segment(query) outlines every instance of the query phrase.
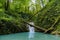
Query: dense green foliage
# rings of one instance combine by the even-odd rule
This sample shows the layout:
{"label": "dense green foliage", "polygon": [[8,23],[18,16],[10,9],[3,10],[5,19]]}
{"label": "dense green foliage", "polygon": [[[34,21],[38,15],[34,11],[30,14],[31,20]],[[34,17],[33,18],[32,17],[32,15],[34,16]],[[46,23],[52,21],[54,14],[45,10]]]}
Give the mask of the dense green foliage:
{"label": "dense green foliage", "polygon": [[[59,0],[54,0],[56,1],[53,0],[53,1],[46,5],[46,7],[42,9],[42,12],[41,10],[37,16],[36,25],[43,27],[47,29],[52,28],[51,30],[53,30],[52,33],[55,34],[56,32],[53,31],[57,31],[58,34],[59,32],[60,34],[60,25],[59,27],[60,23],[60,7]],[[49,29],[48,31],[50,31]],[[38,20],[38,21],[37,22],[37,20]]]}
{"label": "dense green foliage", "polygon": [[[59,22],[60,18],[60,1],[58,0],[49,0],[49,2],[48,2],[45,0],[44,1],[40,0],[36,0],[36,1],[35,5],[32,1],[31,3],[31,0],[13,0],[13,2],[11,2],[8,0],[0,0],[0,34],[4,34],[13,33],[20,32],[24,32],[28,30],[26,26],[28,24],[26,24],[22,21],[30,22],[28,21],[33,21],[35,24],[36,25],[40,27],[42,27],[48,29],[51,27],[54,28],[50,30],[54,30],[50,32],[53,33],[55,31],[56,31],[60,32],[60,20]],[[42,9],[40,1],[42,1],[42,4],[45,5],[45,7],[44,5]],[[47,3],[48,3],[48,4],[47,5]]]}

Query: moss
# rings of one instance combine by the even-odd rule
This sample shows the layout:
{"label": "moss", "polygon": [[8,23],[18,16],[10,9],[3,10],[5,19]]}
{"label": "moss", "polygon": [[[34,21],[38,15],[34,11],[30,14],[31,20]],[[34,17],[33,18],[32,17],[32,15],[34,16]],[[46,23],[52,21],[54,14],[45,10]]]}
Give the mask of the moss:
{"label": "moss", "polygon": [[36,22],[35,22],[37,26],[38,26],[48,29],[53,25],[55,26],[53,26],[53,30],[58,30],[56,29],[60,30],[59,28],[60,28],[58,24],[60,23],[58,19],[57,23],[55,25],[54,24],[58,17],[59,19],[60,17],[59,18],[60,14],[60,7],[59,0],[54,0],[56,1],[52,1],[45,7],[39,12],[38,13],[37,17],[36,18]]}

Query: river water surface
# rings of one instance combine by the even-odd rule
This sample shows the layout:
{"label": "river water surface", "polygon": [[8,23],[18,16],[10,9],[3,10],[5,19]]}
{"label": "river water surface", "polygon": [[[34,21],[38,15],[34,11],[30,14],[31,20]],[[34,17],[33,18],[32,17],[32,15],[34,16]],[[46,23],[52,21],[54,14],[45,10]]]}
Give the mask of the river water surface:
{"label": "river water surface", "polygon": [[[45,33],[35,32],[32,38],[29,38],[29,32],[24,32],[22,33],[18,33],[5,35],[0,35],[0,40],[60,40],[60,36],[56,35],[44,34]],[[30,35],[31,35],[31,34],[30,33]]]}

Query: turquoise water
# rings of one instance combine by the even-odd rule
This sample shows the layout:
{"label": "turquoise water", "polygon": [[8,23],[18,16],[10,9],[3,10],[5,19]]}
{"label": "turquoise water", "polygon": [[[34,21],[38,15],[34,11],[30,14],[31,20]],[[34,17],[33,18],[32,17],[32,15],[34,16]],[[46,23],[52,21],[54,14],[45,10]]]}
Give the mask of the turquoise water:
{"label": "turquoise water", "polygon": [[6,35],[0,35],[0,40],[60,40],[60,36],[55,35],[45,34],[37,32],[34,33],[34,36],[32,33],[33,37],[31,38],[29,38],[29,33],[27,32],[22,32],[24,33],[19,33]]}

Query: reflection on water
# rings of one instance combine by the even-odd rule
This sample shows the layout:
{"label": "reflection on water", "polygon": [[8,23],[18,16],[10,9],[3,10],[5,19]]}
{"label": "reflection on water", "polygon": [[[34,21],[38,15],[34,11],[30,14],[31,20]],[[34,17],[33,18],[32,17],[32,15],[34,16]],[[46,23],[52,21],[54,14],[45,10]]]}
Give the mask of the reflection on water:
{"label": "reflection on water", "polygon": [[36,32],[34,33],[34,37],[32,38],[28,38],[29,36],[28,37],[29,33],[30,32],[25,32],[23,33],[19,33],[6,35],[0,35],[0,40],[60,40],[60,36],[53,35],[41,33],[40,32]]}
{"label": "reflection on water", "polygon": [[34,38],[34,33],[29,33],[29,39]]}

